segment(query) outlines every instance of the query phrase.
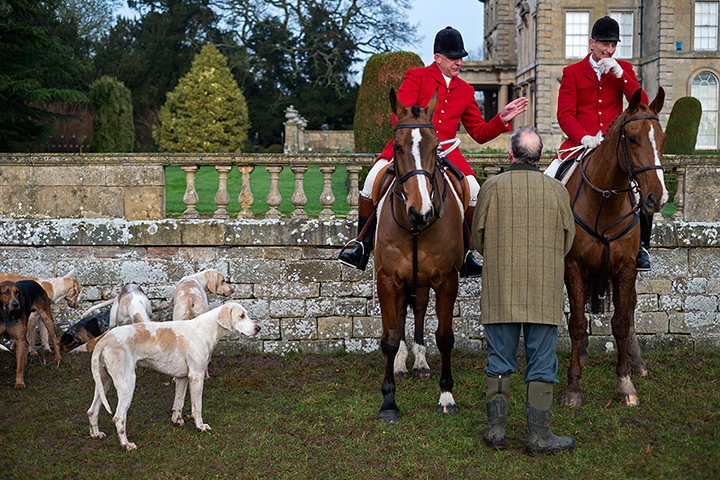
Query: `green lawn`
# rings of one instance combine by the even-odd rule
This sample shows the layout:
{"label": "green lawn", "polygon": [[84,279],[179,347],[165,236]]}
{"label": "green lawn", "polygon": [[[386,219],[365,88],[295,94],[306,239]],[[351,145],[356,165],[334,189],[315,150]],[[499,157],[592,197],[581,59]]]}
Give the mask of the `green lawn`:
{"label": "green lawn", "polygon": [[[460,413],[447,417],[434,413],[439,396],[439,357],[430,357],[431,381],[411,379],[398,384],[397,401],[403,417],[390,425],[377,419],[383,371],[382,354],[291,355],[245,355],[213,357],[203,395],[203,420],[212,427],[212,432],[198,432],[190,421],[178,428],[170,422],[174,385],[171,378],[140,367],[134,398],[128,414],[128,438],[139,446],[137,451],[122,452],[111,417],[103,408],[99,418],[100,429],[108,435],[106,439],[90,439],[86,412],[94,395],[88,354],[65,355],[59,368],[32,360],[26,371],[27,390],[13,390],[15,356],[0,351],[0,470],[4,479],[299,479],[630,479],[720,479],[720,351],[680,352],[647,352],[649,378],[632,378],[642,401],[638,407],[624,407],[612,400],[616,383],[614,355],[592,355],[582,375],[584,406],[572,409],[559,406],[557,400],[566,383],[568,352],[559,353],[560,370],[552,426],[554,433],[574,436],[577,446],[573,452],[529,458],[523,451],[527,435],[524,413],[525,396],[522,369],[512,376],[507,451],[491,451],[480,438],[487,425],[484,403],[484,356],[456,352],[453,357],[454,394]],[[107,395],[113,410],[117,399],[113,388]]]}

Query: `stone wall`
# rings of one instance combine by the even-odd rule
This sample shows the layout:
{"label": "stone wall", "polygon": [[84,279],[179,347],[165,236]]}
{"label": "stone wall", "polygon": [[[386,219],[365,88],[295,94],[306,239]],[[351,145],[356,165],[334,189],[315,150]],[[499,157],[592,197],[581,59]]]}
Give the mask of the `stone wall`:
{"label": "stone wall", "polygon": [[[272,353],[301,352],[370,352],[378,349],[381,326],[371,264],[365,273],[341,265],[335,260],[340,246],[351,237],[355,225],[345,220],[173,220],[149,221],[101,220],[0,220],[0,236],[4,244],[0,258],[0,270],[47,276],[60,276],[75,268],[75,276],[83,285],[80,309],[55,314],[61,332],[79,319],[79,313],[92,304],[116,295],[121,286],[132,281],[144,289],[155,307],[169,303],[175,284],[182,276],[213,267],[222,272],[236,289],[232,299],[241,302],[263,327],[257,339],[225,338],[218,352],[246,351]],[[656,222],[652,248],[653,271],[639,275],[636,324],[643,348],[720,348],[720,224],[666,220]],[[481,280],[463,278],[455,311],[456,346],[469,352],[484,349],[479,298]],[[608,316],[590,316],[590,349],[604,351],[614,349]],[[431,303],[425,334],[430,352],[436,351],[433,333],[437,323]],[[560,347],[569,348],[569,338],[561,331]],[[210,295],[212,306],[219,306],[225,299]]]}

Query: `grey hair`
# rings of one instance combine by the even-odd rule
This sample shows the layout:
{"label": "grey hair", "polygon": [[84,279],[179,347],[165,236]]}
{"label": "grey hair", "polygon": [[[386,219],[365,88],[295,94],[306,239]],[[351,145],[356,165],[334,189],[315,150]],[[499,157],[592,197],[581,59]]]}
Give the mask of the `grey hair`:
{"label": "grey hair", "polygon": [[542,155],[543,145],[541,137],[537,129],[533,126],[521,126],[511,138],[510,147],[513,153],[513,158],[516,163],[523,164],[528,164],[537,166]]}

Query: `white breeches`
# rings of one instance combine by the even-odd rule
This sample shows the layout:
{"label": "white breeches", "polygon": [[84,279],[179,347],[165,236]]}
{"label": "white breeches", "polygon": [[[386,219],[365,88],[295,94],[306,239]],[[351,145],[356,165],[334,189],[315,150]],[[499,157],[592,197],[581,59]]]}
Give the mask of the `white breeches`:
{"label": "white breeches", "polygon": [[[377,176],[382,169],[392,161],[383,158],[379,158],[368,173],[363,187],[360,194],[367,198],[371,197],[374,183]],[[476,203],[478,194],[480,189],[480,186],[474,175],[467,175],[468,183],[469,183],[470,197],[469,206],[474,207]]]}

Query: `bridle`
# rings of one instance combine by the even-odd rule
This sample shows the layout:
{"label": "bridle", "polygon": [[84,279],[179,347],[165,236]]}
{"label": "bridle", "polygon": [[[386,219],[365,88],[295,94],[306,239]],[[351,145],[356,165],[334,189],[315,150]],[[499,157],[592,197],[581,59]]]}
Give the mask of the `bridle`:
{"label": "bridle", "polygon": [[[582,178],[571,205],[576,223],[580,225],[587,232],[600,240],[605,246],[605,261],[606,269],[609,269],[609,258],[610,242],[619,239],[630,231],[639,220],[640,207],[636,199],[636,194],[642,197],[642,192],[635,177],[643,171],[658,169],[663,170],[662,165],[652,165],[634,169],[630,163],[627,151],[627,143],[625,131],[625,126],[632,121],[641,120],[660,120],[656,115],[642,115],[626,119],[624,112],[620,124],[620,133],[615,151],[621,146],[627,169],[629,186],[620,190],[598,188],[587,178],[586,170],[591,154],[581,159],[580,170]],[[575,211],[575,207],[581,188],[583,184],[587,184],[590,189],[601,194],[603,198],[595,220],[594,228],[587,224]],[[627,193],[631,204],[631,211],[617,219],[601,231],[598,231],[600,221],[605,203],[612,196]],[[632,221],[618,233],[612,236],[607,235],[608,231],[632,215]]]}

